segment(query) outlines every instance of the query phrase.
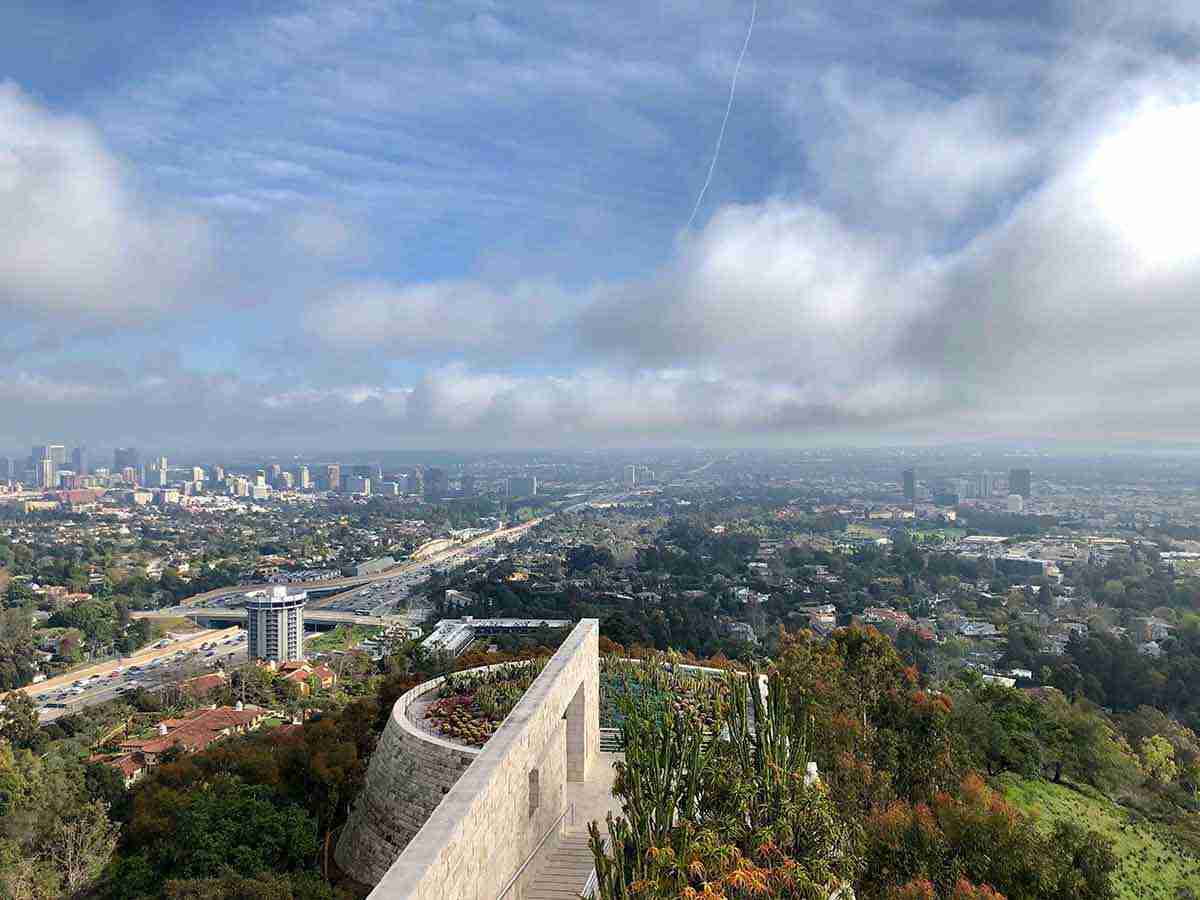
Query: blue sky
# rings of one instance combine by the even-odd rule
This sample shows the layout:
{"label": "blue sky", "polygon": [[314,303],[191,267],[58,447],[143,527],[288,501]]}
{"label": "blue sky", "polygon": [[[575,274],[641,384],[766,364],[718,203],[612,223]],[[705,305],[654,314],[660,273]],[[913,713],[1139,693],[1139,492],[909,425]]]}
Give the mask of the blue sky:
{"label": "blue sky", "polygon": [[1191,249],[1192,151],[1200,156],[1196,61],[1200,24],[1191,3],[802,3],[762,0],[713,183],[692,229],[684,228],[707,171],[751,2],[356,2],[9,4],[0,13],[0,227],[17,237],[0,254],[0,446],[54,439],[154,445],[443,447],[805,442],[813,439],[929,436],[1193,437],[1200,249]]}

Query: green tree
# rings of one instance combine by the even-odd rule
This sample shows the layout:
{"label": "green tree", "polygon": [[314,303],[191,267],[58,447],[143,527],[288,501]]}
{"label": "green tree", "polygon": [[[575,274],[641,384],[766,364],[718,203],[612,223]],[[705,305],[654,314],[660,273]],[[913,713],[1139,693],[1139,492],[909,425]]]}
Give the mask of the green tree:
{"label": "green tree", "polygon": [[1142,767],[1149,777],[1160,784],[1164,785],[1174,780],[1177,775],[1174,747],[1168,739],[1161,735],[1153,735],[1142,741],[1139,751]]}
{"label": "green tree", "polygon": [[0,736],[19,749],[38,749],[45,743],[45,736],[40,728],[36,703],[25,693],[20,691],[15,691],[3,698],[3,707],[0,711]]}

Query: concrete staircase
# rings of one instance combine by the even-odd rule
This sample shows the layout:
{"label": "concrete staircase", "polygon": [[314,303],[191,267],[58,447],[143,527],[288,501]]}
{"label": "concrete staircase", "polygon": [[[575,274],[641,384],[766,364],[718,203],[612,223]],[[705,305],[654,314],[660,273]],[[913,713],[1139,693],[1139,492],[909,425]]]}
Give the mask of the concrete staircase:
{"label": "concrete staircase", "polygon": [[593,857],[588,845],[588,834],[584,828],[567,831],[556,843],[548,842],[539,855],[540,859],[535,861],[533,874],[524,895],[525,900],[578,900],[594,868]]}

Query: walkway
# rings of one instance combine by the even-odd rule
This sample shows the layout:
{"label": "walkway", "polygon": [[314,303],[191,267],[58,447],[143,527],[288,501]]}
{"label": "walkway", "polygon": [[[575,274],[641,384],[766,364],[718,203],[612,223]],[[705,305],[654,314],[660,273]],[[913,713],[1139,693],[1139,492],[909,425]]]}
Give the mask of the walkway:
{"label": "walkway", "polygon": [[618,815],[621,810],[620,801],[611,795],[615,773],[612,764],[624,754],[601,752],[595,768],[586,782],[570,782],[566,784],[565,799],[567,804],[575,803],[574,825],[568,824],[565,832],[556,840],[548,840],[529,865],[532,873],[523,900],[577,900],[592,873],[594,862],[588,843],[588,822],[597,821],[602,834],[607,834],[606,819],[608,811]]}

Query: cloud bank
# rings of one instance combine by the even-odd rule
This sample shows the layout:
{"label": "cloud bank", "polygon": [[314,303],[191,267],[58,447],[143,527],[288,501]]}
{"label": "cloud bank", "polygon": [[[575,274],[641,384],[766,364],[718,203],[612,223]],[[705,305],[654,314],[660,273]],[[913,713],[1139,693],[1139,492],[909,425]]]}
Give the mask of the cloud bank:
{"label": "cloud bank", "polygon": [[[293,73],[295,91],[277,97],[281,133],[305,115],[324,115],[362,142],[339,146],[258,136],[185,167],[183,196],[143,188],[148,169],[123,159],[97,124],[50,108],[11,84],[0,85],[0,227],[0,309],[12,324],[123,330],[119,343],[83,340],[68,353],[16,354],[0,364],[1,436],[13,444],[70,432],[106,441],[474,446],[799,441],[817,435],[1200,436],[1191,421],[1200,393],[1200,247],[1194,239],[1200,148],[1197,16],[1184,4],[1142,13],[1066,3],[1047,8],[1044,19],[945,17],[921,3],[901,4],[862,35],[877,57],[795,61],[783,38],[820,32],[831,47],[850,46],[852,10],[768,13],[746,68],[711,216],[694,230],[680,230],[689,192],[680,190],[641,266],[620,265],[612,229],[646,227],[627,197],[643,202],[653,175],[704,145],[655,95],[690,98],[689,114],[711,108],[713,95],[692,96],[689,75],[719,86],[730,73],[715,51],[681,43],[679,21],[663,21],[657,56],[617,19],[580,41],[588,9],[567,3],[553,44],[536,24],[463,4],[424,21],[390,8],[312,6],[311,13],[264,24],[266,72],[285,73],[297,60],[352,61]],[[354,61],[345,41],[374,28],[429,39],[467,65],[468,78],[450,86],[430,54],[391,64],[382,79]],[[194,67],[153,82],[172,129],[197,94],[220,86],[221,67]],[[631,172],[598,195],[578,147],[611,139]],[[105,113],[123,143],[149,122],[122,94]],[[429,126],[387,154],[376,145],[390,116]],[[696,13],[711,48],[728,45],[730,17]],[[247,101],[270,109],[272,81],[252,79]],[[474,196],[483,230],[468,240],[464,196]],[[174,356],[146,363],[149,327]],[[902,36],[929,50],[929,69],[904,55]],[[587,127],[572,118],[583,97],[598,119]],[[477,165],[461,144],[485,142],[489,159]],[[438,246],[408,243],[415,227],[437,235]],[[487,104],[487,130],[472,127]]]}

